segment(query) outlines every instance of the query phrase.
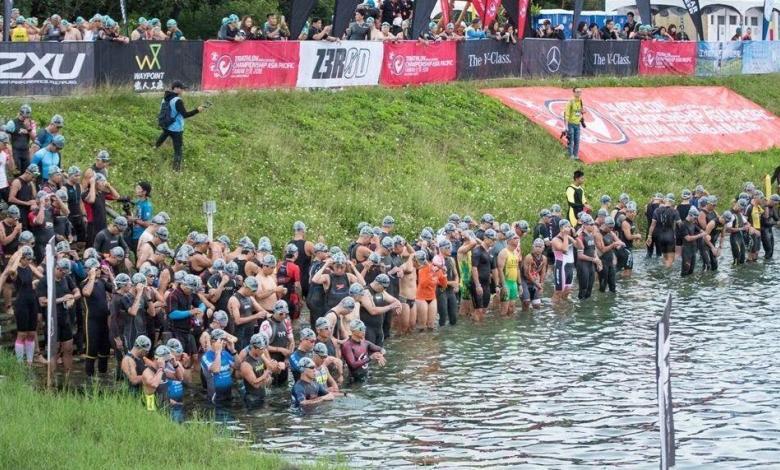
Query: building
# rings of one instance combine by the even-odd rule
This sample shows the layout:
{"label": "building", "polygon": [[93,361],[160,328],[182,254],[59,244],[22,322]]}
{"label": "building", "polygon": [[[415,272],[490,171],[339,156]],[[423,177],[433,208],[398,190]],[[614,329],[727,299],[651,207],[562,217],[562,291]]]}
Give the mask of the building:
{"label": "building", "polygon": [[[730,41],[739,27],[743,35],[750,27],[753,39],[758,40],[762,39],[763,25],[763,12],[764,0],[698,0],[702,11],[703,33],[705,41]],[[695,29],[682,0],[667,0],[657,3],[650,1],[654,16],[654,24],[664,26],[671,24],[683,24],[685,30],[691,38],[695,40]],[[639,17],[635,0],[606,0],[605,10],[624,14],[629,11],[633,11]],[[780,38],[778,32],[780,1],[773,12],[768,39],[776,40]]]}

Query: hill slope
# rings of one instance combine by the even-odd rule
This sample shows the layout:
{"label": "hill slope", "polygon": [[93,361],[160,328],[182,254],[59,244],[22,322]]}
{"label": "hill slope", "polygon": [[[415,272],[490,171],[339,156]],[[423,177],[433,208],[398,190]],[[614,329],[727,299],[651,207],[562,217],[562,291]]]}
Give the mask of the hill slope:
{"label": "hill slope", "polygon": [[[387,90],[378,88],[312,92],[290,91],[222,93],[208,96],[215,106],[187,122],[184,171],[178,175],[170,170],[170,145],[157,152],[150,148],[156,136],[155,117],[160,97],[123,94],[111,90],[87,96],[32,101],[34,114],[39,121],[57,111],[65,116],[67,144],[64,163],[88,165],[98,149],[107,148],[113,156],[111,178],[123,193],[131,194],[134,181],[147,178],[153,185],[155,210],[167,210],[173,217],[172,229],[178,237],[193,229],[206,229],[200,206],[204,200],[215,199],[219,203],[215,231],[236,238],[247,233],[255,240],[262,235],[270,236],[277,251],[288,238],[293,220],[306,220],[313,238],[323,234],[330,243],[344,243],[361,220],[377,223],[386,213],[396,216],[401,234],[412,235],[425,225],[439,226],[449,212],[477,215],[490,210],[501,220],[535,219],[538,209],[560,201],[572,171],[581,166],[565,159],[561,144],[525,118],[478,92],[479,87],[539,85],[553,82],[502,80]],[[589,197],[627,191],[641,204],[655,191],[677,193],[700,182],[720,196],[735,194],[743,180],[757,181],[778,164],[779,149],[760,153],[639,160],[587,166]],[[681,79],[599,79],[575,81],[582,86],[655,86],[675,84],[722,84],[780,115],[780,91],[777,74],[711,80]],[[206,98],[190,95],[184,99],[192,107]],[[6,99],[6,109],[13,110],[22,101]],[[574,81],[556,83],[570,88]]]}

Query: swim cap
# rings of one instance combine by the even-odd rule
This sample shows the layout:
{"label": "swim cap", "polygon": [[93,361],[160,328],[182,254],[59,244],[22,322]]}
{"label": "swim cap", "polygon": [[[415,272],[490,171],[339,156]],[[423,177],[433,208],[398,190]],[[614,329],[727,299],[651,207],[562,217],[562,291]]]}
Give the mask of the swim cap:
{"label": "swim cap", "polygon": [[273,308],[273,312],[274,314],[283,313],[289,313],[289,308],[287,302],[283,300],[280,300],[276,301]]}
{"label": "swim cap", "polygon": [[360,331],[364,332],[366,331],[366,327],[364,323],[360,320],[356,319],[353,319],[350,323],[350,330],[355,331]]}
{"label": "swim cap", "polygon": [[115,282],[117,286],[117,287],[121,288],[131,283],[131,279],[130,276],[124,273],[119,273],[115,278]]}
{"label": "swim cap", "polygon": [[313,353],[320,357],[326,357],[328,356],[328,352],[327,347],[324,343],[316,343],[313,349]]}
{"label": "swim cap", "polygon": [[228,315],[225,311],[221,310],[217,310],[213,315],[213,321],[217,322],[222,328],[227,327],[229,320]]}
{"label": "swim cap", "polygon": [[[351,296],[350,298],[349,296],[344,298],[339,302],[339,306],[346,309],[350,310],[354,309],[355,305],[356,305],[355,301]],[[360,292],[353,294],[352,292],[352,288],[350,288],[350,295],[357,295],[362,294],[364,288],[360,287]]]}
{"label": "swim cap", "polygon": [[609,195],[602,195],[600,199],[602,205],[611,203],[612,199]]}
{"label": "swim cap", "polygon": [[316,338],[316,334],[315,333],[312,329],[308,328],[305,328],[301,330],[300,335],[300,340],[312,340]]}
{"label": "swim cap", "polygon": [[181,354],[184,352],[183,347],[181,343],[178,339],[174,338],[170,338],[167,342],[166,345],[171,351],[177,354]]}
{"label": "swim cap", "polygon": [[252,292],[257,292],[258,288],[259,288],[259,284],[256,278],[251,276],[245,279],[243,283],[243,286],[250,290]]}
{"label": "swim cap", "polygon": [[151,340],[147,336],[143,335],[139,335],[136,339],[134,343],[134,347],[143,350],[147,351],[151,350],[152,344]]}
{"label": "swim cap", "polygon": [[250,341],[251,346],[257,349],[266,349],[268,345],[268,338],[262,333],[258,333],[251,336]]}
{"label": "swim cap", "polygon": [[388,275],[386,274],[381,274],[376,277],[375,281],[381,285],[386,288],[390,286],[390,279]]}
{"label": "swim cap", "polygon": [[320,317],[316,320],[315,325],[315,329],[319,330],[322,329],[329,329],[330,325],[328,321],[325,317]]}

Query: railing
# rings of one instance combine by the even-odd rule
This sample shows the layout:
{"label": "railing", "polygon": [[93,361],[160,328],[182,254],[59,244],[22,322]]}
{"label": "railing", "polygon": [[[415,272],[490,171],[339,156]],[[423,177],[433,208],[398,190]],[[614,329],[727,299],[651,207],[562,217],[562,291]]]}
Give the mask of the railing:
{"label": "railing", "polygon": [[218,41],[138,42],[127,45],[111,43],[0,43],[0,95],[60,95],[104,85],[131,87],[135,92],[159,91],[176,79],[193,87],[208,90],[248,88],[307,88],[381,85],[393,86],[503,77],[552,77],[658,75],[688,75],[705,76],[780,72],[780,41],[718,42],[601,41],[526,39],[516,44],[488,40],[426,44],[414,41],[387,42],[359,41],[326,42],[322,41],[249,41],[238,43]]}

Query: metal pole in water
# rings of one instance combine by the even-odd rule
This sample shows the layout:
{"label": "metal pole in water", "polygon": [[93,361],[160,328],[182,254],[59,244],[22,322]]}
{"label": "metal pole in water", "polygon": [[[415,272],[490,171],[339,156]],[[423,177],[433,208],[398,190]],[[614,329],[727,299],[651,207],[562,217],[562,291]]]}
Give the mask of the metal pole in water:
{"label": "metal pole in water", "polygon": [[663,315],[656,325],[656,371],[657,393],[659,412],[659,426],[661,442],[661,449],[660,470],[666,470],[675,468],[675,451],[673,409],[670,376],[670,319],[672,303],[672,296],[669,292]]}

